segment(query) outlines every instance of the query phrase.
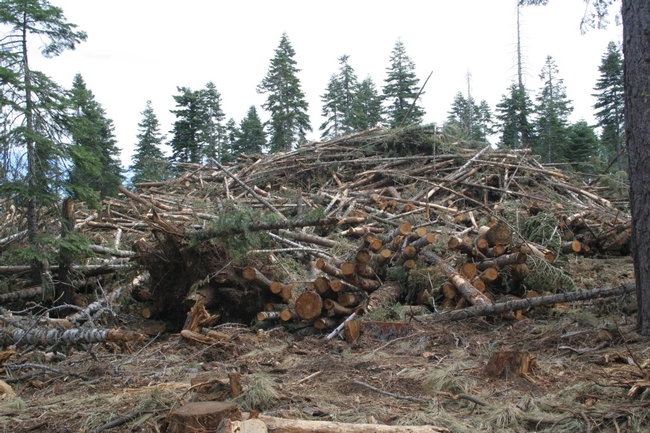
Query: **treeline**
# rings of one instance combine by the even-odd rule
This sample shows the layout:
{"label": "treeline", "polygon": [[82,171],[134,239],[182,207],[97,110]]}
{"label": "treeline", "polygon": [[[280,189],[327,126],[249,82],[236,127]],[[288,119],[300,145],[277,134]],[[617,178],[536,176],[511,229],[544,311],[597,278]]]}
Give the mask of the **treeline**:
{"label": "treeline", "polygon": [[[52,200],[62,192],[98,207],[100,197],[116,194],[118,185],[125,181],[111,121],[79,74],[75,77],[70,90],[63,89],[44,74],[29,68],[26,40],[43,41],[43,55],[55,56],[85,40],[86,34],[66,21],[61,10],[44,0],[29,2],[14,0],[3,2],[4,10],[0,17],[5,36],[0,43],[0,90],[2,130],[0,134],[3,194],[17,193],[29,200]],[[613,165],[616,170],[625,171],[625,158],[618,158],[624,144],[622,58],[619,46],[612,42],[603,56],[600,68],[600,79],[594,84],[596,126],[583,121],[571,124],[568,119],[573,109],[557,65],[549,55],[540,74],[541,85],[533,98],[531,91],[520,83],[513,82],[493,111],[485,100],[479,102],[469,93],[458,92],[440,129],[450,139],[471,147],[483,146],[489,140],[503,148],[530,147],[546,163],[570,163],[580,170],[598,172]],[[163,132],[149,100],[146,104],[139,126],[135,151],[129,171],[132,183],[148,180],[162,180],[175,174],[175,168],[184,163],[203,163],[212,159],[226,163],[240,153],[270,153],[295,149],[313,128],[307,112],[308,103],[300,83],[294,50],[287,35],[283,34],[265,75],[256,89],[267,98],[260,108],[265,111],[269,120],[262,122],[257,107],[252,106],[239,122],[227,118],[222,108],[221,95],[213,81],[201,89],[177,88],[174,125],[168,135]],[[396,128],[421,122],[425,113],[417,96],[423,87],[402,41],[398,39],[391,53],[383,86],[380,90],[370,76],[359,80],[346,54],[339,57],[339,69],[332,74],[321,95],[323,121],[318,128],[321,138],[329,139],[381,125]],[[167,157],[162,150],[166,144],[172,151]]]}

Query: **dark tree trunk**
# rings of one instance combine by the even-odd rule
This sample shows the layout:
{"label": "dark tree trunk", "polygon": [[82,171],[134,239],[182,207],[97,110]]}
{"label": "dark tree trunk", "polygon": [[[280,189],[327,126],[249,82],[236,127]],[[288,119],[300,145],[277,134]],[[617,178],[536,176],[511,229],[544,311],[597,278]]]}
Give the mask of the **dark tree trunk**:
{"label": "dark tree trunk", "polygon": [[646,0],[622,0],[625,104],[625,118],[627,145],[629,160],[630,198],[632,217],[632,228],[633,250],[638,308],[638,330],[642,335],[650,336],[650,35],[650,2]]}

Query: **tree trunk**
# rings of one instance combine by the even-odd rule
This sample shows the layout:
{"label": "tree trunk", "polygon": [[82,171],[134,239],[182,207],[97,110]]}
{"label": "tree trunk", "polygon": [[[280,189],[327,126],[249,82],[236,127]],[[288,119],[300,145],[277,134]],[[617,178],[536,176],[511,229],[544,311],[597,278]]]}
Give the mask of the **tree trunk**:
{"label": "tree trunk", "polygon": [[650,63],[647,59],[650,55],[650,3],[646,0],[622,0],[623,28],[624,74],[625,102],[625,123],[629,161],[630,199],[632,218],[632,249],[633,253],[638,307],[637,328],[642,335],[650,336],[650,121]]}

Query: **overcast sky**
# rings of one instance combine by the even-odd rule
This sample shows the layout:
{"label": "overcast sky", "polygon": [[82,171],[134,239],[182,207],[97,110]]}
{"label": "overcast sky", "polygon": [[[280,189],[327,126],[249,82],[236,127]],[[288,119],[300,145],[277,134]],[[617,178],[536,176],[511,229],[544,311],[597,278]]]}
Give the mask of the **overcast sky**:
{"label": "overcast sky", "polygon": [[[43,59],[34,52],[31,65],[51,76],[58,84],[70,88],[75,73],[80,73],[115,125],[115,132],[125,166],[130,165],[141,115],[147,100],[151,100],[163,132],[170,138],[175,115],[171,114],[178,85],[200,90],[209,81],[214,82],[222,97],[223,111],[239,124],[251,105],[255,105],[264,121],[269,117],[260,107],[267,97],[256,93],[256,87],[265,76],[282,34],[286,32],[295,51],[300,80],[309,105],[309,114],[314,132],[307,138],[318,139],[322,105],[320,98],[331,75],[338,72],[338,57],[346,53],[359,79],[371,76],[379,90],[384,85],[390,54],[398,38],[402,40],[422,83],[433,72],[420,103],[426,109],[425,122],[443,124],[456,92],[467,92],[467,72],[471,72],[471,92],[476,101],[486,100],[493,110],[516,76],[516,0],[403,0],[399,2],[354,0],[303,1],[277,0],[195,0],[173,1],[149,0],[49,0],[62,8],[67,19],[88,33],[88,41],[54,59]],[[578,26],[586,8],[583,0],[552,0],[547,7],[527,7],[522,10],[522,36],[526,85],[534,98],[541,85],[539,74],[548,54],[553,57],[575,108],[571,121],[583,119],[593,123],[593,88],[599,75],[598,68],[609,41],[621,42],[622,27],[614,25],[614,16],[621,6],[617,0],[612,8],[609,27],[605,30],[592,30],[583,36]]]}

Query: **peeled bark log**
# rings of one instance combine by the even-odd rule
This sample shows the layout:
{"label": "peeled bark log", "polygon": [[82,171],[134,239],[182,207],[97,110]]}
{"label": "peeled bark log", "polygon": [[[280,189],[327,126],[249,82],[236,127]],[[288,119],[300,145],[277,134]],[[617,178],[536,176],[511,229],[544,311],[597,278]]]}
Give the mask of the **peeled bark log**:
{"label": "peeled bark log", "polygon": [[370,424],[355,424],[327,421],[317,421],[293,419],[277,418],[259,414],[258,419],[265,423],[269,433],[438,433],[442,432],[449,433],[449,430],[445,428],[432,426],[402,426]]}
{"label": "peeled bark log", "polygon": [[274,311],[263,311],[257,313],[256,317],[258,321],[275,321],[280,319],[280,312]]}

